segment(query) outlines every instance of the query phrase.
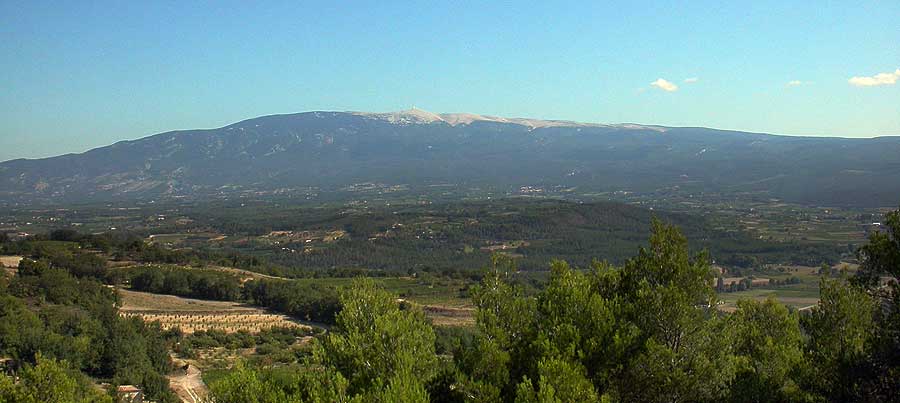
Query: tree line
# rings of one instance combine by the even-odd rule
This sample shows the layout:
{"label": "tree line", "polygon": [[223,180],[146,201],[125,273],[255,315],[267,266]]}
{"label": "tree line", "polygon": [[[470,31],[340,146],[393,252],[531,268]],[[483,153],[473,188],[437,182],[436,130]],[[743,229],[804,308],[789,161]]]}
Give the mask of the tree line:
{"label": "tree line", "polygon": [[107,257],[113,260],[163,264],[173,264],[194,266],[209,265],[218,265],[235,267],[264,273],[281,269],[262,258],[233,251],[216,251],[205,248],[175,250],[156,243],[148,243],[143,237],[128,231],[115,231],[96,234],[86,234],[70,229],[57,229],[45,234],[35,234],[15,242],[0,242],[0,253],[55,260],[59,266],[67,267],[71,270],[82,271],[79,275],[88,275],[99,278],[103,274]]}

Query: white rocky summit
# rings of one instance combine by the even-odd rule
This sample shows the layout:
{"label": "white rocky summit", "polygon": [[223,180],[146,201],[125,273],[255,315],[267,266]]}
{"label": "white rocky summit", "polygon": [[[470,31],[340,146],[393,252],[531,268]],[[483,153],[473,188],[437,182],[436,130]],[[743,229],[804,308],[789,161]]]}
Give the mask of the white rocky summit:
{"label": "white rocky summit", "polygon": [[631,129],[648,129],[660,131],[665,131],[664,127],[627,124],[610,124],[588,123],[560,120],[547,120],[527,118],[509,118],[468,113],[446,113],[438,114],[413,107],[407,110],[382,113],[360,112],[349,112],[357,115],[401,125],[443,123],[453,126],[462,125],[468,125],[474,122],[491,122],[515,124],[529,127],[531,129],[551,127],[611,127]]}

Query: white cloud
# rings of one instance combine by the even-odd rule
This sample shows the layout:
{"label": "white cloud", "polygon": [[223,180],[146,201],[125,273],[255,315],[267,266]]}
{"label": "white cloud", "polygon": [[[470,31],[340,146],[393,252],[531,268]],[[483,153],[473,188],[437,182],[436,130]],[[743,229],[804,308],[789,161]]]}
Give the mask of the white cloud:
{"label": "white cloud", "polygon": [[851,85],[865,87],[871,86],[890,85],[896,84],[899,79],[900,81],[900,69],[895,70],[897,71],[885,73],[880,73],[873,76],[855,76],[849,79],[848,81]]}
{"label": "white cloud", "polygon": [[800,80],[790,80],[786,85],[790,87],[800,86],[806,84],[806,83]]}
{"label": "white cloud", "polygon": [[690,77],[692,78],[688,78],[684,79],[684,82],[687,83],[695,83],[699,81],[699,78],[695,77]]}
{"label": "white cloud", "polygon": [[662,78],[660,78],[655,81],[649,84],[652,86],[654,86],[668,92],[672,92],[677,91],[678,87],[677,85],[673,83]]}

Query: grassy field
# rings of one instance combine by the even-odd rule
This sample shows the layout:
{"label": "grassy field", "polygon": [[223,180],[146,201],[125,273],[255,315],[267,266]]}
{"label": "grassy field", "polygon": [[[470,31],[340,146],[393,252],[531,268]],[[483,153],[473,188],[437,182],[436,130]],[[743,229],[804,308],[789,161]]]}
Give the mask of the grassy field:
{"label": "grassy field", "polygon": [[187,335],[196,331],[215,329],[231,333],[243,330],[254,332],[274,327],[295,327],[308,326],[284,315],[274,314],[256,307],[232,302],[200,300],[119,289],[122,300],[121,315],[127,317],[139,317],[148,322],[159,322],[164,329],[179,328]]}

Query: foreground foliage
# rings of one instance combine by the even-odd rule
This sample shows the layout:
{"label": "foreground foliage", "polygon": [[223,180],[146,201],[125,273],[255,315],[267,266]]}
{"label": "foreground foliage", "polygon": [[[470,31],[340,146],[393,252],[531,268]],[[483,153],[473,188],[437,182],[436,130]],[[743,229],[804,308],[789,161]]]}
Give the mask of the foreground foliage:
{"label": "foreground foliage", "polygon": [[[649,245],[619,268],[596,261],[588,271],[575,270],[563,261],[553,262],[550,283],[536,295],[528,295],[511,280],[516,274],[513,260],[498,254],[479,287],[471,291],[477,309],[477,329],[471,334],[458,336],[450,355],[436,356],[432,346],[434,335],[419,312],[406,310],[388,295],[363,280],[342,296],[338,324],[318,346],[306,369],[296,376],[295,383],[278,386],[256,369],[245,368],[212,387],[219,401],[232,401],[245,382],[257,382],[259,390],[271,390],[269,400],[246,401],[520,402],[635,402],[890,401],[898,399],[897,291],[895,287],[868,288],[854,280],[822,278],[821,303],[806,314],[792,311],[772,299],[740,301],[734,313],[718,313],[709,262],[706,254],[690,255],[686,240],[676,228],[655,222]],[[887,233],[873,236],[872,244],[863,250],[863,272],[898,274],[891,260],[898,249],[898,213],[893,213]]]}
{"label": "foreground foliage", "polygon": [[[168,388],[168,381],[164,376],[171,368],[167,344],[158,325],[148,325],[137,319],[124,319],[117,315],[117,294],[111,289],[89,278],[75,278],[66,270],[52,267],[44,261],[23,260],[16,277],[8,284],[0,284],[0,356],[7,357],[20,367],[19,375],[22,379],[7,398],[12,402],[29,401],[31,395],[38,401],[81,401],[77,399],[49,400],[39,396],[49,388],[57,388],[59,382],[84,383],[83,375],[69,379],[73,370],[106,380],[113,385],[126,384],[140,385],[148,396],[163,402],[176,400]],[[68,392],[59,396],[71,396],[71,388],[63,387]],[[34,374],[34,384],[30,384],[28,374]],[[37,392],[28,392],[35,387]]]}
{"label": "foreground foliage", "polygon": [[[618,267],[596,261],[586,270],[575,269],[562,261],[553,262],[548,284],[539,291],[526,291],[517,280],[515,259],[496,254],[478,286],[469,291],[477,310],[475,330],[436,333],[421,311],[376,286],[371,279],[358,279],[340,294],[333,328],[316,340],[298,367],[254,366],[242,362],[209,386],[216,402],[651,402],[811,402],[896,401],[900,393],[900,294],[895,281],[886,278],[900,276],[900,211],[889,214],[885,231],[876,233],[860,251],[861,273],[853,279],[822,277],[820,303],[809,311],[795,312],[773,300],[742,300],[734,313],[719,313],[709,258],[705,253],[691,254],[686,238],[675,227],[654,221],[649,245]],[[169,368],[165,342],[158,328],[116,317],[115,294],[92,279],[91,270],[78,270],[78,277],[41,261],[24,260],[15,279],[0,288],[0,348],[3,354],[26,363],[18,372],[19,381],[0,376],[0,397],[9,401],[42,401],[42,384],[63,388],[58,393],[74,402],[106,398],[89,394],[83,373],[118,383],[137,383],[162,402],[170,399],[160,375]],[[242,297],[278,295],[288,297],[301,289],[251,290]],[[185,283],[206,281],[200,276]]]}

